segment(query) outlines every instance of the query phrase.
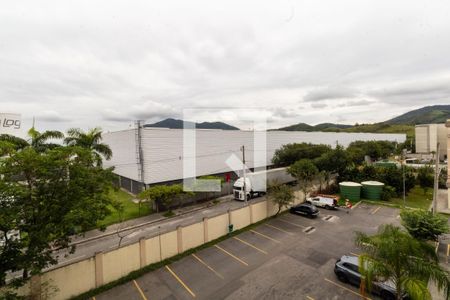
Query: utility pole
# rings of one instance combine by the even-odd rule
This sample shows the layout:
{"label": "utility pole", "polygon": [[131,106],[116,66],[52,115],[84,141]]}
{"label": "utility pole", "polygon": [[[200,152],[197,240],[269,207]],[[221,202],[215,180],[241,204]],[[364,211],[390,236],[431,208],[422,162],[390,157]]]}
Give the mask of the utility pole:
{"label": "utility pole", "polygon": [[247,206],[247,201],[246,184],[246,173],[245,156],[245,147],[243,144],[241,148],[242,153],[243,171],[243,177],[244,183],[243,183],[244,201]]}
{"label": "utility pole", "polygon": [[438,191],[439,173],[440,173],[439,166],[439,158],[440,144],[438,141],[437,146],[435,158],[435,171],[434,180],[433,199],[433,214],[436,214],[437,210],[437,195]]}
{"label": "utility pole", "polygon": [[406,149],[402,149],[402,167],[403,185],[403,197],[404,207],[406,207],[406,196],[405,179],[405,166],[406,154],[407,150]]}

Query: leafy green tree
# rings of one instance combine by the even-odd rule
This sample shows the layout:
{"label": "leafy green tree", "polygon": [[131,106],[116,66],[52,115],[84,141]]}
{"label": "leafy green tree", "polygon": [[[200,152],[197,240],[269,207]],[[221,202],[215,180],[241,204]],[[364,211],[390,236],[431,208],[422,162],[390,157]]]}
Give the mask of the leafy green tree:
{"label": "leafy green tree", "polygon": [[396,299],[401,299],[406,291],[412,299],[431,299],[427,286],[430,280],[434,281],[440,290],[444,290],[449,297],[450,275],[439,266],[437,256],[432,245],[415,239],[406,232],[402,231],[399,227],[390,224],[380,227],[377,234],[370,236],[360,232],[356,233],[355,243],[363,252],[359,257],[359,268],[368,289],[371,291],[373,280],[392,280],[396,289]]}
{"label": "leafy green tree", "polygon": [[423,190],[425,195],[429,188],[433,188],[434,180],[433,173],[433,169],[428,166],[424,166],[426,167],[419,168],[418,171],[417,176],[417,180],[420,186]]}
{"label": "leafy green tree", "polygon": [[193,192],[184,191],[182,185],[178,184],[173,185],[159,185],[153,186],[145,190],[138,194],[138,198],[150,203],[155,202],[159,211],[159,205],[162,204],[170,213],[174,202],[177,198],[178,199],[184,195],[193,195]]}
{"label": "leafy green tree", "polygon": [[[57,263],[58,257],[53,254],[53,248],[67,248],[76,229],[83,231],[87,230],[95,226],[98,220],[103,219],[109,212],[110,199],[107,194],[111,186],[112,173],[110,169],[103,169],[92,165],[92,156],[90,152],[83,149],[71,147],[60,147],[43,152],[39,152],[33,147],[27,147],[22,150],[11,153],[0,161],[0,219],[0,236],[5,237],[4,242],[0,247],[0,285],[4,284],[6,273],[12,271],[23,271],[22,279],[26,279],[31,274],[37,274],[50,265]],[[7,238],[13,233],[19,233],[21,238]],[[70,252],[74,251],[75,247],[70,247]]]}
{"label": "leafy green tree", "polygon": [[323,154],[318,158],[314,160],[315,164],[320,171],[325,171],[331,173],[343,174],[348,167],[351,163],[350,158],[348,154],[342,146],[338,145],[336,148],[330,151]]}
{"label": "leafy green tree", "polygon": [[272,200],[275,205],[277,205],[278,209],[276,215],[278,215],[282,209],[283,207],[287,207],[288,206],[292,203],[294,199],[294,195],[292,189],[288,186],[284,184],[280,185],[274,185],[270,187],[269,188],[269,196]]}
{"label": "leafy green tree", "polygon": [[313,180],[316,179],[319,172],[317,168],[311,160],[303,159],[296,162],[287,169],[288,173],[297,179],[300,185],[301,190],[303,191],[306,197],[313,185]]}
{"label": "leafy green tree", "polygon": [[427,240],[438,241],[438,237],[442,234],[449,232],[449,227],[447,218],[437,214],[436,215],[431,212],[423,210],[403,210],[400,215],[402,220],[402,224],[413,237],[420,240]]}
{"label": "leafy green tree", "polygon": [[323,154],[327,152],[331,151],[331,147],[327,145],[318,145],[307,143],[295,143],[283,145],[280,149],[276,150],[274,156],[272,160],[276,166],[288,166],[294,163],[299,160],[304,159],[314,159],[319,157]]}
{"label": "leafy green tree", "polygon": [[92,152],[95,158],[96,164],[100,166],[102,165],[102,156],[108,160],[112,157],[112,151],[107,144],[101,143],[102,139],[102,131],[99,127],[88,130],[90,131],[84,133],[81,129],[75,128],[69,129],[67,132],[67,136],[64,141],[67,145],[72,146],[76,146],[88,149]]}
{"label": "leafy green tree", "polygon": [[355,163],[362,163],[364,160],[364,156],[367,155],[373,160],[384,159],[388,158],[391,154],[395,152],[395,143],[387,141],[354,141],[348,146],[347,150]]}

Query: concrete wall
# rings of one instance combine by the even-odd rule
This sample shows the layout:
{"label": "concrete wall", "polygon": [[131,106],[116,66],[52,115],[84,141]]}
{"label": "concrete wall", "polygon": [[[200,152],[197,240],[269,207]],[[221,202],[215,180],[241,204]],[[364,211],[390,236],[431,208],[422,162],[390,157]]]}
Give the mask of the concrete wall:
{"label": "concrete wall", "polygon": [[[66,299],[79,294],[96,287],[95,270],[95,263],[94,258],[90,258],[90,259],[79,262],[60,268],[51,271],[43,274],[41,277],[41,282],[48,284],[49,293],[51,293],[52,287],[58,287],[59,291],[57,291],[52,295],[50,295],[52,299]],[[45,285],[43,293],[45,296]]]}
{"label": "concrete wall", "polygon": [[252,210],[252,223],[255,223],[267,218],[267,203],[268,202],[265,201],[261,202],[253,204],[250,206]]}
{"label": "concrete wall", "polygon": [[178,240],[177,231],[171,231],[173,232],[166,233],[161,235],[160,239],[161,245],[161,259],[163,260],[170,257],[174,256],[179,253],[178,252]]}
{"label": "concrete wall", "polygon": [[108,252],[103,255],[103,284],[105,284],[120,278],[129,273],[140,268],[140,254],[139,243],[136,243],[129,246],[123,247],[118,249],[114,251]]}
{"label": "concrete wall", "polygon": [[203,222],[199,223],[198,223],[185,227],[182,228],[182,251],[185,251],[189,249],[197,247],[201,245],[205,242],[204,239],[204,229]]}
{"label": "concrete wall", "polygon": [[146,240],[145,241],[145,247],[146,255],[145,253],[146,261],[146,265],[154,263],[161,261],[161,253],[160,251],[161,249],[159,241],[160,240],[159,236],[148,239]]}
{"label": "concrete wall", "polygon": [[[175,230],[141,240],[135,243],[105,253],[101,252],[90,258],[46,272],[39,276],[35,276],[22,290],[24,294],[30,294],[47,281],[50,287],[55,286],[60,290],[47,299],[67,299],[118,279],[147,265],[160,261],[228,234],[228,226],[231,222],[234,226],[234,230],[240,229],[264,219],[275,211],[271,201],[264,200],[236,210],[231,210],[220,215],[209,218],[205,218],[201,221],[187,226],[180,226]],[[44,287],[40,288],[44,292]]]}
{"label": "concrete wall", "polygon": [[223,214],[218,216],[211,218],[207,220],[208,224],[208,231],[207,238],[208,236],[208,241],[211,241],[227,234],[228,232],[229,218],[228,214]]}
{"label": "concrete wall", "polygon": [[250,207],[248,206],[237,210],[231,211],[230,212],[230,221],[232,225],[233,223],[233,230],[237,230],[245,227],[249,225],[250,225]]}

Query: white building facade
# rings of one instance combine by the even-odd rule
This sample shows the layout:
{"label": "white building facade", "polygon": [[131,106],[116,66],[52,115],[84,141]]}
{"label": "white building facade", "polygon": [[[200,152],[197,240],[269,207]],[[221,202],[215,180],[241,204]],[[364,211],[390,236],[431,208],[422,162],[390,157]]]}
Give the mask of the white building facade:
{"label": "white building facade", "polygon": [[[242,157],[241,147],[245,145],[246,165],[251,169],[265,167],[272,165],[272,158],[276,150],[286,144],[293,143],[302,143],[323,144],[333,146],[337,144],[347,147],[353,141],[385,140],[401,143],[407,139],[405,134],[338,133],[320,132],[266,131],[266,146],[254,146],[254,131],[208,130],[196,129],[195,133],[196,137],[195,142],[196,176],[224,174],[233,171],[226,162],[228,158],[234,154],[238,157]],[[110,146],[113,152],[112,159],[104,162],[105,167],[114,167],[114,173],[120,176],[121,186],[133,192],[138,192],[144,185],[175,182],[183,180],[183,166],[184,156],[183,129],[145,128],[139,128],[107,133],[103,134],[103,141]],[[266,151],[265,160],[254,161],[254,154],[260,151]]]}
{"label": "white building facade", "polygon": [[446,143],[447,145],[447,129],[445,124],[423,124],[421,125],[415,125],[415,131],[416,153],[428,155],[437,152],[437,143],[440,142],[439,160],[444,160],[447,155]]}

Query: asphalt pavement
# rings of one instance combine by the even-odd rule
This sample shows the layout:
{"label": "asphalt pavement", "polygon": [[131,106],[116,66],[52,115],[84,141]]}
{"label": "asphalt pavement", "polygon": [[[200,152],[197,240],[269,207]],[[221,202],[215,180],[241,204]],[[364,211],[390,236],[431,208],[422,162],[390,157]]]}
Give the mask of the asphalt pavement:
{"label": "asphalt pavement", "polygon": [[[338,281],[333,271],[335,261],[345,254],[358,254],[359,250],[353,244],[355,230],[374,234],[379,225],[388,223],[399,224],[399,209],[361,204],[351,210],[342,209],[334,211],[321,209],[319,218],[311,219],[287,213],[263,223],[251,230],[230,238],[206,249],[201,250],[176,262],[127,283],[95,296],[95,300],[106,299],[134,299],[139,300],[162,299],[306,299],[310,300],[321,299],[362,299],[358,288]],[[369,294],[365,299],[377,299]]]}

